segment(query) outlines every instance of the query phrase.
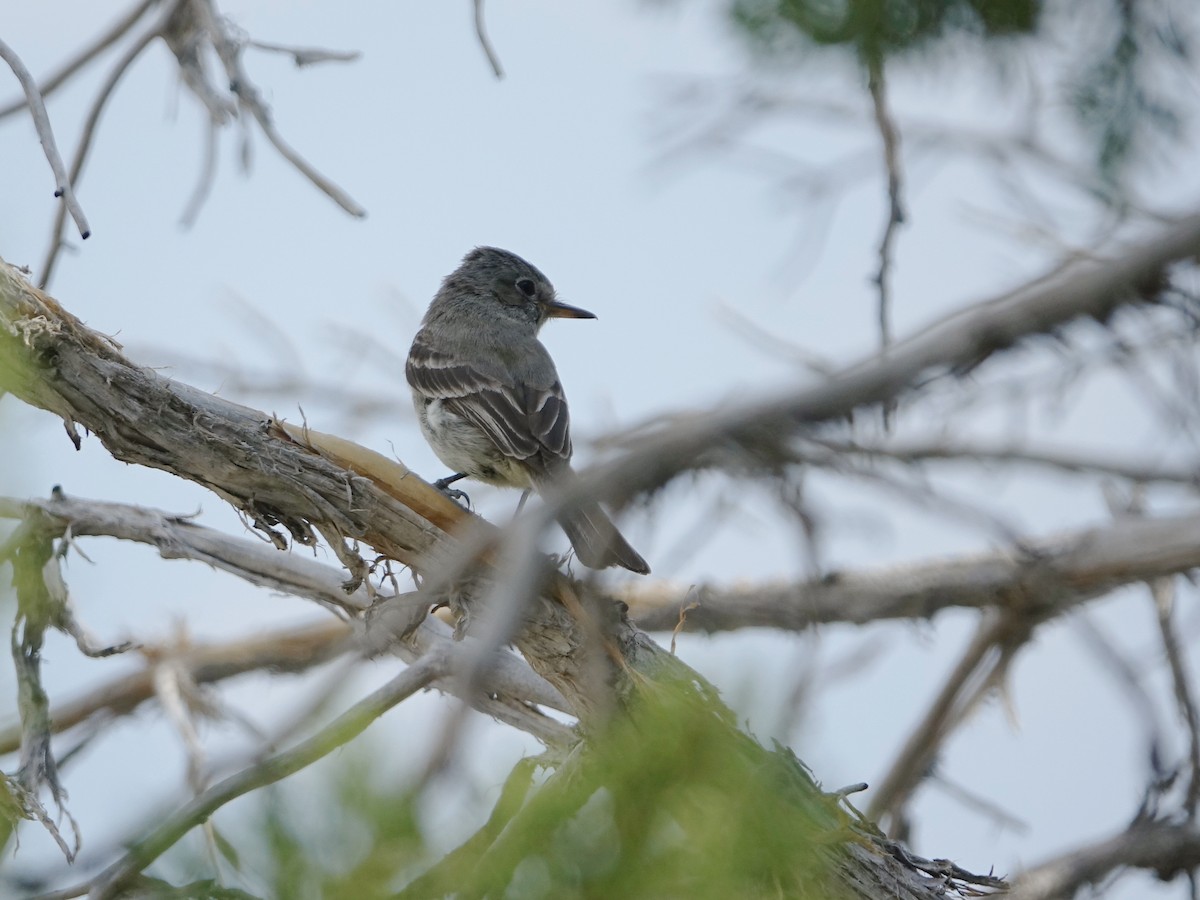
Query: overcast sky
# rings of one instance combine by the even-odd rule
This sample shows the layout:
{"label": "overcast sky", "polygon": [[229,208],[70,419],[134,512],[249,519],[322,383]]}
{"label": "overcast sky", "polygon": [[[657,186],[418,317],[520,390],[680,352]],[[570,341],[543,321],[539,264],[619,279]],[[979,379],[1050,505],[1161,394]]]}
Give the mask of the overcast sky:
{"label": "overcast sky", "polygon": [[[415,430],[401,364],[428,299],[469,248],[486,243],[517,251],[544,271],[566,301],[597,312],[598,320],[552,322],[543,333],[571,402],[577,459],[594,458],[593,439],[676,411],[746,398],[814,376],[781,346],[846,364],[876,347],[873,256],[883,222],[884,191],[865,93],[854,70],[830,58],[775,83],[857,114],[840,126],[799,117],[755,131],[759,154],[732,157],[680,143],[703,119],[678,96],[728,88],[745,77],[748,59],[710,4],[558,3],[547,0],[496,0],[487,6],[488,29],[507,76],[496,82],[472,33],[469,3],[370,4],[229,0],[221,8],[261,41],[361,50],[360,61],[298,70],[284,57],[248,51],[247,64],[287,140],[369,211],[353,220],[284,164],[251,126],[251,173],[240,171],[241,138],[223,133],[213,193],[190,231],[177,226],[199,173],[205,118],[158,45],[134,66],[111,101],[78,192],[95,235],[61,259],[50,292],[90,326],[115,336],[135,359],[203,388],[351,438],[398,458],[431,480],[445,473]],[[989,705],[948,746],[941,771],[1029,824],[1025,832],[1003,828],[932,786],[915,802],[916,852],[1003,874],[1122,827],[1135,809],[1145,774],[1144,746],[1123,699],[1070,623],[1059,623],[1022,654],[1006,702]],[[877,780],[963,647],[976,619],[947,613],[931,624],[824,630],[820,638],[754,633],[681,639],[681,657],[717,683],[759,736],[786,739],[827,786]],[[976,165],[932,158],[917,137],[907,142],[909,224],[899,235],[894,283],[896,332],[903,336],[953,306],[998,293],[1041,271],[1051,258],[1047,246],[1012,236],[1013,209]],[[193,564],[159,562],[149,550],[93,539],[66,571],[81,618],[105,640],[167,638],[176,628],[209,639],[322,617],[300,600],[269,596]],[[688,583],[795,578],[806,571],[799,533],[769,489],[708,479],[678,484],[621,526],[662,578]],[[71,494],[187,512],[203,509],[202,522],[242,533],[234,513],[201,487],[113,461],[94,437],[76,454],[54,418],[5,398],[0,407],[5,444],[0,493],[45,495],[55,483]],[[64,774],[87,847],[102,851],[139,820],[147,803],[183,796],[183,752],[167,727],[145,714],[116,726]],[[880,565],[996,546],[996,534],[881,501],[862,486],[816,482],[812,500],[827,520],[826,567]],[[989,87],[987,62],[958,60],[938,76],[901,70],[892,83],[901,128],[943,124],[997,135],[1023,114],[1023,67],[1002,90]],[[0,120],[0,257],[39,267],[54,211],[52,179],[27,118]],[[1149,415],[1119,380],[1099,380],[1066,409],[1033,403],[1028,430],[1146,454],[1156,439]],[[1045,477],[959,484],[963,497],[985,497],[1035,536],[1105,518],[1098,490]],[[9,9],[0,31],[35,73],[44,73],[107,22],[112,5],[48,0]],[[463,762],[486,806],[513,760],[536,745],[506,728],[480,721],[472,735],[490,754]],[[47,688],[60,701],[131,667],[133,660],[83,661],[67,642],[54,639],[47,650]],[[231,704],[266,722],[301,704],[317,680],[249,679],[227,688]],[[445,702],[420,696],[368,732],[368,743],[400,742],[396,766],[421,766],[420,736]],[[1095,607],[1094,621],[1130,650],[1154,646],[1150,608],[1133,593]],[[49,103],[60,145],[69,156],[86,106],[113,59],[106,56]],[[776,152],[848,176],[845,188],[818,199],[789,184]],[[1092,226],[1077,198],[1033,179],[1068,242],[1082,240]],[[396,401],[394,410],[364,422],[319,390],[333,385]],[[230,390],[231,372],[298,376],[294,390],[265,398]],[[56,863],[51,841],[27,826],[15,864],[25,870]],[[811,665],[822,689],[796,722],[782,699]],[[516,497],[469,487],[484,514],[506,516]],[[686,549],[718,500],[727,503],[722,525],[692,553]],[[473,827],[459,815],[430,811],[434,826],[447,842]],[[1113,897],[1184,896],[1138,877]],[[215,756],[252,743],[224,725],[211,730]],[[995,410],[972,419],[979,433],[1005,434],[1014,420]],[[358,677],[346,703],[395,669],[384,660]],[[829,676],[849,653],[865,657],[852,679]],[[13,676],[1,667],[0,714],[12,708]],[[1167,205],[1196,194],[1175,172]]]}

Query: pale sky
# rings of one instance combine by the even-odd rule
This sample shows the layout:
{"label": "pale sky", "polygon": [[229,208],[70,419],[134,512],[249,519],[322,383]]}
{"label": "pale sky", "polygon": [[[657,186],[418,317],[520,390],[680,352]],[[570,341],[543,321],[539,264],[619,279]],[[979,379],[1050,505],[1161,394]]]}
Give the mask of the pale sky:
{"label": "pale sky", "polygon": [[[486,20],[507,77],[495,81],[471,31],[470,3],[293,3],[229,0],[221,8],[255,39],[362,51],[359,62],[297,70],[286,58],[248,51],[247,64],[288,142],[369,211],[354,221],[282,163],[252,126],[253,172],[241,174],[237,133],[222,134],[218,179],[194,229],[176,226],[198,175],[204,118],[158,45],[129,72],[110,104],[78,192],[95,235],[60,261],[49,291],[74,314],[123,343],[134,358],[207,390],[336,432],[398,457],[431,480],[445,473],[414,428],[401,361],[429,298],[467,250],[482,243],[512,249],[543,269],[565,300],[598,313],[597,321],[552,323],[543,333],[571,401],[577,459],[594,457],[593,438],[674,412],[748,398],[813,375],[733,322],[737,317],[832,364],[851,362],[876,346],[873,268],[885,200],[877,143],[857,74],[829,58],[774,82],[858,112],[858,123],[821,125],[804,118],[755,130],[754,143],[813,165],[861,166],[861,176],[826,204],[788,188],[765,154],[735,162],[711,151],[669,152],[699,121],[672,100],[685,85],[727,86],[746,76],[746,58],[709,4],[491,2]],[[1124,699],[1069,622],[1057,622],[1021,654],[1006,698],[985,708],[946,747],[944,774],[1029,824],[1016,833],[927,785],[914,804],[916,852],[1003,874],[1125,827],[1147,776],[1142,739]],[[718,685],[759,737],[785,739],[828,787],[878,779],[962,650],[976,617],[947,613],[929,624],[824,629],[819,637],[753,632],[680,639],[679,655]],[[995,225],[1018,220],[981,167],[956,158],[941,165],[917,136],[906,138],[909,224],[898,237],[894,286],[896,334],[903,336],[953,306],[1002,292],[1047,266],[1048,248]],[[194,564],[159,561],[150,550],[92,539],[66,569],[80,619],[105,640],[165,638],[179,628],[205,640],[320,618],[324,613],[297,599],[271,596]],[[712,477],[672,485],[648,511],[631,513],[621,526],[661,577],[681,584],[797,578],[805,569],[799,534],[769,490]],[[235,514],[202,487],[113,461],[94,437],[76,454],[56,419],[5,398],[0,415],[11,465],[0,471],[0,493],[45,495],[55,483],[71,494],[193,513],[204,523],[243,533]],[[64,772],[86,847],[99,851],[125,836],[150,806],[183,797],[183,751],[168,728],[146,712],[118,724]],[[827,567],[875,566],[996,547],[995,535],[896,503],[867,486],[817,478],[810,488],[826,523]],[[899,124],[999,134],[1024,111],[1023,69],[1000,91],[984,87],[988,62],[955,60],[954,78],[900,70],[892,83]],[[27,118],[0,120],[0,257],[38,267],[53,214],[52,179]],[[1128,385],[1111,377],[1087,386],[1066,416],[1046,397],[1028,405],[1028,432],[1144,454],[1161,443]],[[1036,536],[1103,521],[1107,513],[1095,484],[1044,477],[975,477],[953,484],[962,497],[983,499]],[[107,21],[113,5],[52,0],[11,9],[0,32],[35,73],[44,73]],[[459,808],[484,810],[511,764],[537,744],[505,727],[479,720],[470,737],[489,752],[467,758],[468,784],[484,793],[431,811],[431,826],[449,844],[473,828]],[[396,413],[360,423],[305,386],[267,400],[229,391],[221,373],[187,364],[195,360],[397,397]],[[447,703],[422,695],[368,731],[368,744],[392,743],[398,778],[423,764],[419,737]],[[322,677],[306,680],[250,678],[220,688],[232,706],[267,724],[301,705]],[[131,667],[133,660],[84,661],[67,641],[48,645],[46,679],[52,698],[64,700]],[[1151,607],[1131,590],[1090,608],[1096,623],[1130,653],[1154,649]],[[112,60],[108,55],[49,103],[63,155],[72,153],[82,111]],[[1033,175],[1033,189],[1056,215],[1065,242],[1083,241],[1093,226],[1079,200]],[[24,827],[14,867],[58,866],[56,849],[36,827]],[[694,555],[681,549],[719,497],[732,504],[722,527]],[[1170,193],[1148,180],[1151,196],[1169,208],[1197,195],[1196,173],[1171,170]],[[782,697],[811,665],[820,690],[792,725]],[[1183,897],[1185,891],[1134,876],[1111,897]],[[476,486],[468,489],[485,515],[507,516],[516,497]],[[214,758],[252,746],[233,726],[210,728]],[[971,417],[974,433],[1008,435],[1014,421],[998,408]],[[347,704],[399,665],[384,659],[355,679]],[[13,675],[0,666],[0,718],[12,709]],[[869,660],[853,677],[823,675],[860,652]],[[936,421],[903,416],[900,427],[918,433]],[[0,100],[16,94],[15,81],[0,79]]]}

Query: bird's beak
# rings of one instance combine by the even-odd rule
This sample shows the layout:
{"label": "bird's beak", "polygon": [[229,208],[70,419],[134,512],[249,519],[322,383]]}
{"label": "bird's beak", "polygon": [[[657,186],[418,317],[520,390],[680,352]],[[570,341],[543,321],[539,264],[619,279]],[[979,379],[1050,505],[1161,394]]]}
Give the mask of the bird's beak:
{"label": "bird's beak", "polygon": [[584,309],[560,302],[556,300],[548,304],[546,310],[546,318],[555,318],[593,319],[597,318],[595,314]]}

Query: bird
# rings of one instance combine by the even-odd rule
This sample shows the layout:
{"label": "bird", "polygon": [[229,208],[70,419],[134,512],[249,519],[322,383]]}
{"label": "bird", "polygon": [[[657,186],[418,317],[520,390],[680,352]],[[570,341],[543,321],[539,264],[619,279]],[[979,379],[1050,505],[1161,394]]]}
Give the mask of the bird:
{"label": "bird", "polygon": [[[436,456],[455,473],[434,483],[449,493],[449,485],[465,477],[495,486],[522,488],[522,505],[530,490],[541,492],[568,484],[574,476],[568,404],[552,358],[537,334],[549,318],[595,319],[594,313],[559,301],[551,283],[540,270],[513,252],[483,245],[472,250],[442,282],[411,345],[405,369],[421,431]],[[586,500],[557,516],[581,563],[595,569],[618,566],[639,574],[650,574],[649,565],[621,534],[597,502]]]}

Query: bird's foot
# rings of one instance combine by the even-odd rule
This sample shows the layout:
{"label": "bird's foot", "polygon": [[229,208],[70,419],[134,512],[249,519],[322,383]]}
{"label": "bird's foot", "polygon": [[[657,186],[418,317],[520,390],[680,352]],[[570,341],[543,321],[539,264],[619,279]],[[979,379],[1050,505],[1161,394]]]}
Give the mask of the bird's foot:
{"label": "bird's foot", "polygon": [[468,510],[472,510],[472,503],[468,494],[461,490],[450,488],[446,488],[441,491],[450,499],[464,508]]}
{"label": "bird's foot", "polygon": [[434,481],[432,485],[448,497],[448,498],[469,510],[471,509],[471,502],[467,493],[461,490],[449,486],[465,476],[461,474],[456,474]]}

